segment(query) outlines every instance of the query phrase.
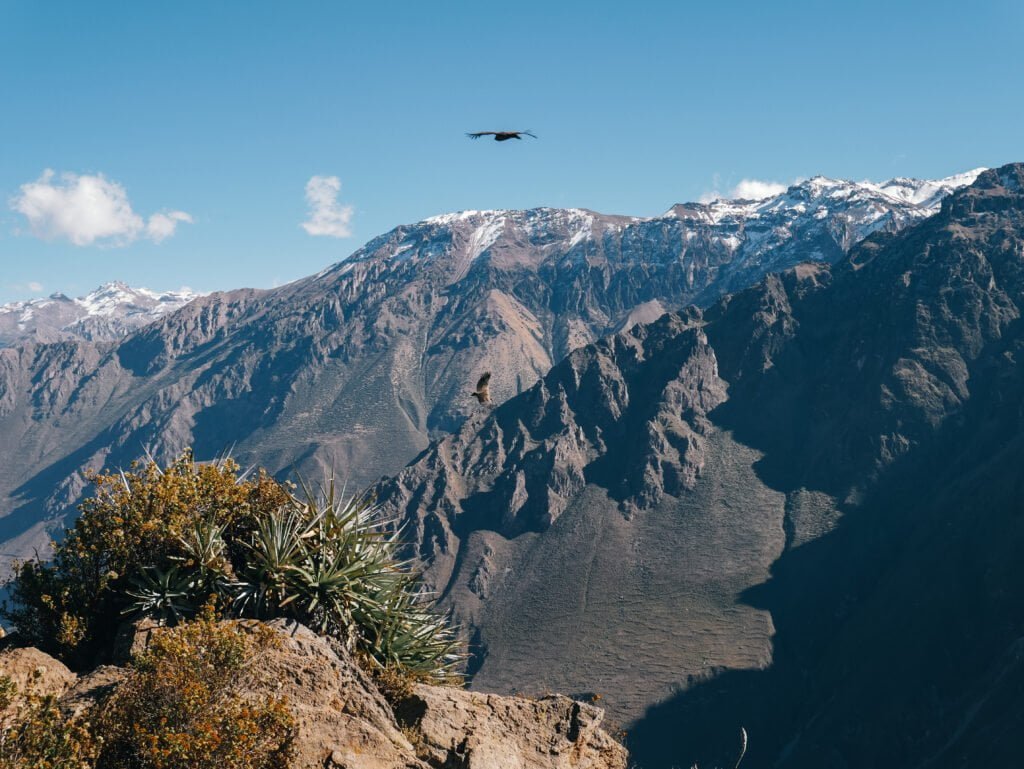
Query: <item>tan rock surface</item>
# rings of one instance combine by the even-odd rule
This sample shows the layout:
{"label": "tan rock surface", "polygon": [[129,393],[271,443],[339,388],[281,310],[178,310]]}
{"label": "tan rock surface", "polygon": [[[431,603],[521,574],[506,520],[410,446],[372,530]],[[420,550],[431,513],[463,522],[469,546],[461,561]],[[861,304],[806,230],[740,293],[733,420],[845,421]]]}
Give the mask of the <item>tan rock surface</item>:
{"label": "tan rock surface", "polygon": [[15,684],[21,693],[29,692],[39,695],[60,695],[75,682],[76,676],[61,662],[35,648],[13,648],[0,652],[0,676],[8,676]]}
{"label": "tan rock surface", "polygon": [[415,719],[415,728],[420,737],[420,753],[434,766],[456,766],[468,769],[604,769],[627,766],[626,750],[600,727],[605,714],[600,708],[557,695],[534,699],[501,696],[443,687],[419,686],[407,708]]}
{"label": "tan rock surface", "polygon": [[[295,719],[297,731],[291,768],[300,769],[514,769],[626,769],[626,750],[601,729],[602,710],[558,695],[534,700],[476,693],[456,688],[419,685],[400,709],[401,718],[345,648],[297,624],[277,620],[270,625],[280,634],[281,643],[258,660],[255,683],[249,693],[254,699],[271,695],[284,698]],[[60,662],[35,649],[14,649],[0,653],[0,674],[10,675],[21,687],[32,679],[36,691],[61,695],[60,705],[67,714],[78,714],[102,702],[127,675],[127,669],[106,665],[78,678]]]}
{"label": "tan rock surface", "polygon": [[295,717],[297,729],[293,762],[295,769],[320,769],[325,766],[338,769],[418,769],[427,767],[416,758],[414,748],[398,727],[390,707],[363,671],[355,665],[345,650],[321,638],[302,625],[277,621],[271,624],[281,633],[281,647],[268,653],[260,662],[260,683],[253,693],[256,697],[270,694],[284,698]]}

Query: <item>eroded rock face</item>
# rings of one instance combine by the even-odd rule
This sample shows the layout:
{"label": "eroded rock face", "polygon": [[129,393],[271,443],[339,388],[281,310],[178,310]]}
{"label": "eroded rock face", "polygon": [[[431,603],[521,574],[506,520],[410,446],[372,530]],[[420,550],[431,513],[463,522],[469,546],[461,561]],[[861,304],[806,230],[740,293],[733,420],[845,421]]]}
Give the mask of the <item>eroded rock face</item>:
{"label": "eroded rock face", "polygon": [[741,725],[752,735],[748,763],[790,767],[1013,766],[1020,749],[1011,734],[1024,712],[1018,639],[1024,635],[1019,554],[1024,545],[1024,204],[1024,163],[986,172],[944,203],[940,213],[899,234],[874,235],[836,264],[801,264],[697,312],[673,313],[573,352],[532,388],[436,443],[378,490],[383,505],[406,520],[435,589],[472,635],[475,652],[472,686],[500,692],[556,690],[603,693],[610,716],[629,725],[635,757],[646,768],[728,765]]}
{"label": "eroded rock face", "polygon": [[601,728],[604,715],[602,709],[561,696],[549,696],[536,699],[509,697],[438,687],[419,686],[400,714],[419,735],[421,755],[433,766],[445,767],[454,766],[470,769],[536,769],[559,768],[599,769],[622,765],[623,748]]}
{"label": "eroded rock face", "polygon": [[[536,769],[626,769],[626,750],[601,728],[603,710],[559,696],[536,700],[471,693],[460,689],[419,685],[399,710],[399,718],[387,700],[343,647],[295,623],[276,621],[270,625],[278,632],[281,644],[258,659],[257,680],[249,693],[253,698],[283,697],[295,718],[297,730],[291,767],[302,769]],[[45,693],[59,695],[62,709],[70,714],[101,706],[104,698],[117,689],[128,670],[105,665],[78,678],[58,661],[35,649],[14,649],[0,653],[0,675],[9,675],[19,683],[31,680]]]}

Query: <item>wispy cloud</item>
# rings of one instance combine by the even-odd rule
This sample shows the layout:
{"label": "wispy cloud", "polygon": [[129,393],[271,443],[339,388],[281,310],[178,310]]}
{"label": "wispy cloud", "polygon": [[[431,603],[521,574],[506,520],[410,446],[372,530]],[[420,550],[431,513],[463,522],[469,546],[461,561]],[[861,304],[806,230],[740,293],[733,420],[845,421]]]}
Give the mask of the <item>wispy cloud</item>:
{"label": "wispy cloud", "polygon": [[352,205],[342,204],[338,199],[341,188],[341,180],[336,176],[321,176],[317,175],[310,178],[305,187],[305,197],[309,207],[308,218],[301,225],[309,235],[342,238],[351,236],[350,224],[353,213]]}
{"label": "wispy cloud", "polygon": [[718,199],[734,199],[757,200],[776,196],[786,191],[788,185],[779,182],[745,178],[725,194],[718,190],[719,180],[717,173],[714,178],[714,189],[702,194],[698,201],[702,203],[709,203]]}
{"label": "wispy cloud", "polygon": [[26,294],[38,294],[44,292],[44,285],[37,281],[22,282],[6,283],[2,285],[3,289],[17,295],[22,296]]}
{"label": "wispy cloud", "polygon": [[167,238],[174,235],[179,222],[191,224],[194,220],[188,213],[181,211],[168,211],[170,212],[153,214],[149,219],[146,226],[147,236],[156,243],[160,243]]}
{"label": "wispy cloud", "polygon": [[47,240],[65,239],[77,246],[101,245],[125,246],[140,238],[146,238],[158,243],[173,235],[179,222],[192,223],[192,216],[182,211],[167,211],[153,214],[146,220],[133,210],[124,187],[101,174],[83,175],[68,172],[58,175],[48,168],[37,180],[21,185],[18,193],[10,201],[11,209],[23,215],[35,237]]}

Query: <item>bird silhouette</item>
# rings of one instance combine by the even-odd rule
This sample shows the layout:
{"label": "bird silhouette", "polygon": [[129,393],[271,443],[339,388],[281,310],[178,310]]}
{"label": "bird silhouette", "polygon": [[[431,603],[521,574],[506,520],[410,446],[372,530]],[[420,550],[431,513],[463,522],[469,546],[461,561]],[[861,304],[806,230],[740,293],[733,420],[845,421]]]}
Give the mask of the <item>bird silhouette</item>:
{"label": "bird silhouette", "polygon": [[536,139],[538,137],[530,131],[484,131],[465,134],[470,138],[477,139],[483,136],[494,136],[494,140],[500,142],[512,139],[521,140],[523,135],[529,136]]}
{"label": "bird silhouette", "polygon": [[477,382],[475,391],[469,395],[477,399],[479,404],[484,405],[492,404],[489,389],[489,383],[491,376],[491,372],[485,372]]}

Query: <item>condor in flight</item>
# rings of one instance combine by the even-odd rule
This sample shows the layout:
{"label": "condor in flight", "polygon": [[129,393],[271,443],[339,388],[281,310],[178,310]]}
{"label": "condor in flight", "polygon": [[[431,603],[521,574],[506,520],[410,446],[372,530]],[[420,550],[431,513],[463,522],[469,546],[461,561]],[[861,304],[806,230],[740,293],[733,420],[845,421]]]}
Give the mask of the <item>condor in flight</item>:
{"label": "condor in flight", "polygon": [[514,139],[521,140],[523,135],[529,136],[533,138],[537,138],[535,134],[528,130],[526,131],[484,131],[466,134],[469,138],[478,139],[483,136],[494,136],[494,140],[499,142],[506,141],[510,139]]}
{"label": "condor in flight", "polygon": [[471,397],[475,397],[480,405],[488,405],[492,403],[489,390],[489,382],[491,378],[491,372],[485,372],[478,381],[474,392],[470,393]]}

